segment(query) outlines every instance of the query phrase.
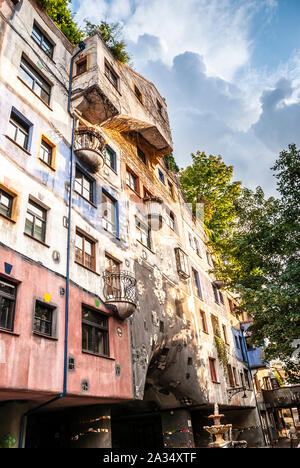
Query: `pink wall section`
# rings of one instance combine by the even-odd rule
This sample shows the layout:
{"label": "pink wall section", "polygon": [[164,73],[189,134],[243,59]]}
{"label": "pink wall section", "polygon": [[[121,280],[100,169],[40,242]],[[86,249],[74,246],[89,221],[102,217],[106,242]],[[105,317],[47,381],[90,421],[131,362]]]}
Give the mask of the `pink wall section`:
{"label": "pink wall section", "polygon": [[[63,383],[65,296],[60,296],[60,287],[66,288],[65,280],[57,275],[38,265],[25,260],[19,255],[0,246],[0,277],[18,282],[14,329],[12,333],[0,329],[0,392],[2,399],[13,399],[24,398],[24,390],[27,394],[26,399],[34,399],[51,394],[58,394],[62,391]],[[119,322],[110,315],[109,326],[110,358],[96,356],[82,352],[81,337],[81,307],[82,303],[86,304],[103,313],[110,313],[101,304],[97,307],[95,303],[95,297],[71,284],[70,291],[69,322],[69,350],[68,354],[75,358],[75,370],[68,373],[68,393],[78,397],[108,399],[132,399],[131,363],[128,326],[127,322]],[[38,336],[33,333],[33,317],[35,298],[45,302],[44,294],[49,294],[51,298],[50,304],[56,305],[57,321],[55,339]],[[83,392],[81,388],[81,381],[86,379],[89,383],[89,391]],[[13,266],[10,275],[5,274],[4,262]],[[115,371],[115,364],[119,364],[121,368],[121,375],[117,377]],[[117,332],[118,327],[122,329],[122,338]]]}

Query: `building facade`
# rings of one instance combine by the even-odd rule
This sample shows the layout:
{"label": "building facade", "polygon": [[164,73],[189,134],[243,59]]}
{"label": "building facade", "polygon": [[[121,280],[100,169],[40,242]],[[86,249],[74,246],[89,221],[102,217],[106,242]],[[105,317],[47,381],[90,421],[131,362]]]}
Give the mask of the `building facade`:
{"label": "building facade", "polygon": [[168,157],[173,147],[166,102],[153,84],[126,65],[119,65],[97,32],[78,47],[73,46],[33,0],[14,1],[1,1],[0,83],[1,105],[0,129],[0,397],[0,433],[13,433],[22,447],[206,447],[210,439],[203,428],[215,402],[219,404],[227,422],[233,422],[235,440],[244,439],[251,445],[262,445],[262,437],[244,336],[232,311],[232,298],[210,272],[213,262],[201,220],[194,216],[183,195],[176,174],[168,168]]}

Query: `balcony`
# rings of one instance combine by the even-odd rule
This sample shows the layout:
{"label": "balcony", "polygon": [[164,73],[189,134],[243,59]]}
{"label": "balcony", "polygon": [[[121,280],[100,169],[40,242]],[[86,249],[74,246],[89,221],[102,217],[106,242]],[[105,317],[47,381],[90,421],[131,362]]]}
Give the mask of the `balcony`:
{"label": "balcony", "polygon": [[[81,113],[82,117],[94,125],[98,125],[120,133],[138,133],[155,149],[159,157],[171,152],[173,146],[168,117],[167,107],[164,100],[153,84],[137,73],[129,66],[120,64],[111,54],[105,44],[97,34],[85,39],[86,48],[84,54],[88,59],[88,64],[86,72],[74,76],[73,84],[72,101],[73,106]],[[136,93],[136,89],[140,90],[140,99]]]}
{"label": "balcony", "polygon": [[98,172],[104,164],[104,158],[105,140],[100,132],[96,130],[92,127],[81,127],[75,131],[74,152],[78,160],[89,172],[94,173]]}
{"label": "balcony", "polygon": [[131,316],[136,311],[136,280],[130,272],[126,271],[121,271],[117,270],[106,270],[102,275],[104,283],[103,292],[106,304],[114,306],[113,309],[115,315],[118,319],[123,320]]}
{"label": "balcony", "polygon": [[296,407],[300,405],[300,385],[296,385],[289,387],[282,387],[277,389],[271,390],[262,390],[262,393],[265,404],[267,404],[273,407],[283,408],[288,407]]}

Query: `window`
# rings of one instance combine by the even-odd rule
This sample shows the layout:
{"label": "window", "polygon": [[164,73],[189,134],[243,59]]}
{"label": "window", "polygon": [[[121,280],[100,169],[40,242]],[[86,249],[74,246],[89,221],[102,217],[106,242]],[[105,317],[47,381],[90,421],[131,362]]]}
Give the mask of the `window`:
{"label": "window", "polygon": [[89,201],[92,202],[94,201],[94,180],[87,176],[76,166],[76,170],[74,184],[74,190],[78,193],[84,198]]}
{"label": "window", "polygon": [[158,170],[159,179],[164,185],[165,183],[165,177],[163,172],[159,167]]}
{"label": "window", "polygon": [[34,323],[33,332],[40,333],[44,335],[51,336],[53,335],[53,315],[54,307],[44,303],[37,301],[36,302],[34,316]]}
{"label": "window", "polygon": [[105,160],[107,165],[111,167],[115,172],[116,170],[116,153],[112,149],[110,146],[106,145],[105,156]]}
{"label": "window", "polygon": [[214,382],[218,382],[217,379],[217,377],[215,365],[215,359],[211,358],[209,358],[210,371],[211,375],[211,380]]}
{"label": "window", "polygon": [[116,89],[118,89],[119,82],[119,78],[117,74],[114,72],[113,68],[109,65],[107,61],[105,61],[105,75]]}
{"label": "window", "polygon": [[212,284],[213,291],[215,300],[216,303],[219,304],[219,300],[218,289],[216,285]]}
{"label": "window", "polygon": [[19,145],[25,149],[25,150],[29,151],[29,142],[30,130],[31,126],[27,120],[27,119],[23,118],[20,113],[15,111],[13,107],[10,118],[9,122],[7,135]]}
{"label": "window", "polygon": [[195,249],[198,256],[201,257],[201,253],[199,243],[197,239],[195,237],[194,239]]}
{"label": "window", "polygon": [[227,370],[228,374],[229,382],[230,387],[234,387],[235,385],[235,384],[232,368],[230,364],[227,365]]}
{"label": "window", "polygon": [[109,346],[108,323],[108,318],[102,315],[97,311],[95,311],[83,305],[82,310],[82,351],[90,352],[94,354],[108,356],[109,354]]}
{"label": "window", "polygon": [[126,180],[127,186],[128,186],[134,191],[138,193],[139,187],[138,181],[138,177],[133,173],[127,169],[126,176]]}
{"label": "window", "polygon": [[228,298],[228,301],[231,313],[234,315],[235,315],[234,306],[234,304],[232,300]]}
{"label": "window", "polygon": [[208,333],[208,328],[207,324],[206,315],[204,311],[200,310],[200,313],[202,325],[202,330],[206,333]]}
{"label": "window", "polygon": [[50,101],[51,87],[47,81],[42,77],[40,73],[36,71],[24,57],[22,57],[20,67],[19,76],[45,103],[49,105]]}
{"label": "window", "polygon": [[86,72],[87,70],[87,57],[84,57],[76,62],[76,76],[80,75]]}
{"label": "window", "polygon": [[244,372],[245,380],[247,388],[251,389],[250,388],[250,385],[249,374],[248,370],[244,369]]}
{"label": "window", "polygon": [[166,218],[165,216],[166,223],[174,232],[176,229],[175,216],[173,212],[171,212],[167,207],[166,212]]}
{"label": "window", "polygon": [[222,327],[224,339],[225,343],[228,344],[228,340],[227,335],[226,327],[223,323]]}
{"label": "window", "polygon": [[214,334],[215,335],[220,338],[221,338],[221,335],[219,326],[219,322],[217,317],[213,315],[211,315],[212,326]]}
{"label": "window", "polygon": [[223,295],[221,291],[219,291],[219,295],[220,301],[224,306],[224,299]]}
{"label": "window", "polygon": [[142,93],[138,87],[134,84],[134,92],[137,98],[140,102],[142,105],[143,103],[143,98]]}
{"label": "window", "polygon": [[1,189],[0,190],[0,214],[1,214],[9,218],[11,218],[12,214],[13,200],[14,196],[10,195]]}
{"label": "window", "polygon": [[240,349],[240,345],[239,338],[236,334],[234,337],[235,338],[235,342],[237,349]]}
{"label": "window", "polygon": [[40,150],[40,159],[44,161],[47,164],[52,167],[53,165],[53,146],[52,146],[46,142],[44,138],[42,138],[42,140]]}
{"label": "window", "polygon": [[107,193],[103,191],[102,194],[102,203],[103,207],[102,218],[102,225],[105,230],[117,236],[119,235],[118,230],[118,208],[117,201],[110,197]]}
{"label": "window", "polygon": [[95,250],[96,242],[89,237],[88,237],[80,231],[76,229],[75,248],[75,261],[83,266],[84,266],[91,270],[95,271],[96,262],[95,261]]}
{"label": "window", "polygon": [[29,198],[28,205],[25,223],[25,233],[38,240],[45,243],[46,230],[46,226],[47,210]]}
{"label": "window", "polygon": [[13,331],[14,324],[14,320],[16,297],[17,289],[16,285],[0,278],[0,328],[11,331]]}
{"label": "window", "polygon": [[112,257],[105,253],[105,271],[111,272],[116,274],[115,275],[111,275],[106,278],[105,284],[106,292],[105,297],[109,297],[114,298],[121,297],[121,292],[120,275],[119,277],[120,271],[121,263]]}
{"label": "window", "polygon": [[146,156],[142,150],[138,147],[137,150],[137,154],[140,160],[146,165]]}
{"label": "window", "polygon": [[48,56],[53,57],[53,53],[54,47],[52,43],[50,41],[37,25],[34,22],[32,33],[32,37],[40,46],[47,54]]}
{"label": "window", "polygon": [[174,197],[174,193],[173,184],[169,181],[168,180],[168,186],[169,194],[173,199]]}
{"label": "window", "polygon": [[138,240],[145,246],[150,249],[151,249],[151,231],[147,225],[142,222],[137,218],[136,219],[136,227],[138,234]]}
{"label": "window", "polygon": [[177,247],[176,249],[175,247],[175,253],[177,268],[179,275],[186,279],[190,276],[189,271],[187,255],[185,253],[181,248]]}
{"label": "window", "polygon": [[237,376],[237,372],[235,367],[232,368],[234,381],[234,386],[237,386],[238,384]]}
{"label": "window", "polygon": [[158,112],[162,117],[163,113],[163,107],[161,103],[157,100],[157,108]]}
{"label": "window", "polygon": [[192,269],[192,275],[193,289],[196,296],[197,296],[201,299],[203,299],[202,291],[199,274],[193,267]]}

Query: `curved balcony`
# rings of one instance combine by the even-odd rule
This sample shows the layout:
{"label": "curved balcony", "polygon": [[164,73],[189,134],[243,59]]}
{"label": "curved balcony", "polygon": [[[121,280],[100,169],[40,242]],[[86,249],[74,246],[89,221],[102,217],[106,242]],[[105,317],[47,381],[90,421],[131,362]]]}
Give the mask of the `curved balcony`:
{"label": "curved balcony", "polygon": [[102,134],[92,127],[82,127],[77,129],[75,133],[74,151],[78,160],[89,172],[94,173],[98,172],[104,164],[104,158],[103,154],[105,147],[105,140],[102,135]]}
{"label": "curved balcony", "polygon": [[131,316],[135,312],[136,306],[136,280],[131,273],[127,271],[111,270],[106,270],[102,275],[104,282],[103,293],[106,303],[115,306],[114,311],[117,318],[123,320]]}

